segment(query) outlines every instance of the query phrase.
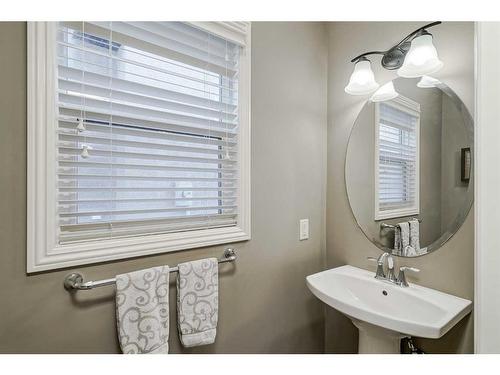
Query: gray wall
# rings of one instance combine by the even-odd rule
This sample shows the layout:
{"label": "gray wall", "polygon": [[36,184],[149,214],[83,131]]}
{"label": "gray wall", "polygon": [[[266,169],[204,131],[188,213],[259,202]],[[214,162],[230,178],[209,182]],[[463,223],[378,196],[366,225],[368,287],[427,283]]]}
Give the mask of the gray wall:
{"label": "gray wall", "polygon": [[[348,264],[372,270],[374,265],[366,260],[366,256],[378,256],[381,252],[368,241],[356,224],[348,203],[344,181],[344,162],[348,138],[352,125],[367,98],[345,95],[344,88],[354,67],[348,60],[365,50],[382,50],[397,42],[405,35],[420,26],[423,22],[348,22],[346,23],[329,23],[328,117],[327,214],[326,224],[327,242],[327,268]],[[443,248],[423,257],[408,259],[398,259],[396,263],[419,267],[421,271],[417,278],[412,277],[411,281],[465,298],[472,299],[474,286],[473,273],[474,264],[473,247],[474,239],[473,214],[471,210],[462,228]],[[443,69],[434,75],[455,91],[472,113],[474,109],[474,23],[459,23],[447,22],[432,29],[435,44],[445,65]],[[348,353],[357,351],[357,332],[348,319],[328,307],[326,317],[325,350],[329,353]],[[469,315],[440,340],[418,340],[418,344],[428,351],[434,353],[473,353],[473,318]],[[372,65],[379,84],[395,78],[395,73],[381,69],[378,57],[374,57]]]}
{"label": "gray wall", "polygon": [[[176,330],[174,283],[171,289],[170,352],[175,353],[321,353],[324,349],[324,306],[307,290],[304,280],[306,275],[319,271],[324,267],[326,159],[327,35],[325,25],[320,23],[253,23],[252,44],[252,238],[249,242],[237,244],[238,258],[235,269],[230,265],[221,266],[220,289],[220,311],[217,342],[213,345],[187,350],[180,347]],[[113,289],[109,287],[71,295],[62,288],[62,281],[69,269],[27,276],[25,272],[26,250],[26,25],[22,23],[0,23],[0,166],[0,296],[0,352],[74,352],[115,353],[119,351],[115,328]],[[116,274],[161,264],[174,265],[181,261],[222,254],[223,246],[214,247],[77,268],[89,279],[107,278]],[[298,242],[298,222],[300,218],[310,218],[311,236],[307,241]]]}
{"label": "gray wall", "polygon": [[467,130],[463,127],[456,127],[462,120],[460,111],[452,100],[447,95],[443,95],[442,112],[442,134],[443,144],[441,161],[443,166],[449,166],[446,168],[442,167],[441,183],[442,195],[442,221],[444,229],[459,213],[460,208],[465,200],[467,193],[469,182],[461,181],[461,149],[467,147],[471,147],[467,140]]}
{"label": "gray wall", "polygon": [[[405,96],[417,102],[421,105],[420,124],[420,179],[419,183],[420,191],[420,214],[417,216],[423,221],[420,225],[420,241],[421,247],[425,247],[431,244],[441,236],[441,176],[442,170],[440,161],[441,157],[441,145],[442,141],[441,136],[441,121],[442,115],[441,110],[443,93],[438,89],[422,89],[415,86],[419,79],[401,79],[397,80],[396,89]],[[462,126],[458,122],[457,127]]]}

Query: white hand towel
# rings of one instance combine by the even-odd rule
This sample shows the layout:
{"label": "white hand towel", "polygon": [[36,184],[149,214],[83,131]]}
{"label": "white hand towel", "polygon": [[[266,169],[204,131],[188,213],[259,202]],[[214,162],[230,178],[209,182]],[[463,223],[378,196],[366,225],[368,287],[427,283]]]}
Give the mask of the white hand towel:
{"label": "white hand towel", "polygon": [[213,343],[215,341],[218,316],[218,262],[216,258],[211,258],[188,262],[179,264],[179,269],[177,282],[178,304],[177,302],[178,318],[178,328],[181,343],[186,347],[205,345]]}
{"label": "white hand towel", "polygon": [[124,354],[168,354],[169,320],[169,266],[161,266],[120,275],[116,275],[116,305],[117,327],[121,349]]}

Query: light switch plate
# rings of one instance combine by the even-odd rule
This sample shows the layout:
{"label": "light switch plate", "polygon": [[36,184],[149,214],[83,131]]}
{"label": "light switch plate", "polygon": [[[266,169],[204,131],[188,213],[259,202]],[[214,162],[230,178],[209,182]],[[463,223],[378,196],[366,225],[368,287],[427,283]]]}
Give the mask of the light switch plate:
{"label": "light switch plate", "polygon": [[300,241],[309,239],[309,219],[301,219],[299,222],[299,239]]}

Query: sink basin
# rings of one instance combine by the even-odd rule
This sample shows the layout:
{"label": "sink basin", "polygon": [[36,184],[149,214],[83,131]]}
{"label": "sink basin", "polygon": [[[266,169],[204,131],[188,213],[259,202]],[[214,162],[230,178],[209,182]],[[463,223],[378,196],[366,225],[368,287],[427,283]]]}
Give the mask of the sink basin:
{"label": "sink basin", "polygon": [[405,288],[383,281],[374,278],[374,273],[347,265],[310,275],[306,278],[308,286],[312,293],[322,301],[349,317],[360,330],[360,352],[375,352],[380,353],[399,352],[399,342],[402,337],[411,336],[430,338],[439,338],[449,331],[452,327],[472,310],[472,302],[455,296],[413,284]]}

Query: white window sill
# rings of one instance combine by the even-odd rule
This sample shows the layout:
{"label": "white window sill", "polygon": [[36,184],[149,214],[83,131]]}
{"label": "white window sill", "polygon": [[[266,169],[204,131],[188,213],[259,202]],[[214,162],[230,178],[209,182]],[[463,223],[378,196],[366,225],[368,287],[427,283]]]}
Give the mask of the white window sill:
{"label": "white window sill", "polygon": [[193,231],[115,239],[110,239],[81,243],[59,245],[43,254],[28,260],[28,273],[44,271],[62,268],[102,262],[170,252],[188,249],[217,245],[248,240],[250,239],[250,235],[238,227],[230,227],[226,228],[218,228]]}

